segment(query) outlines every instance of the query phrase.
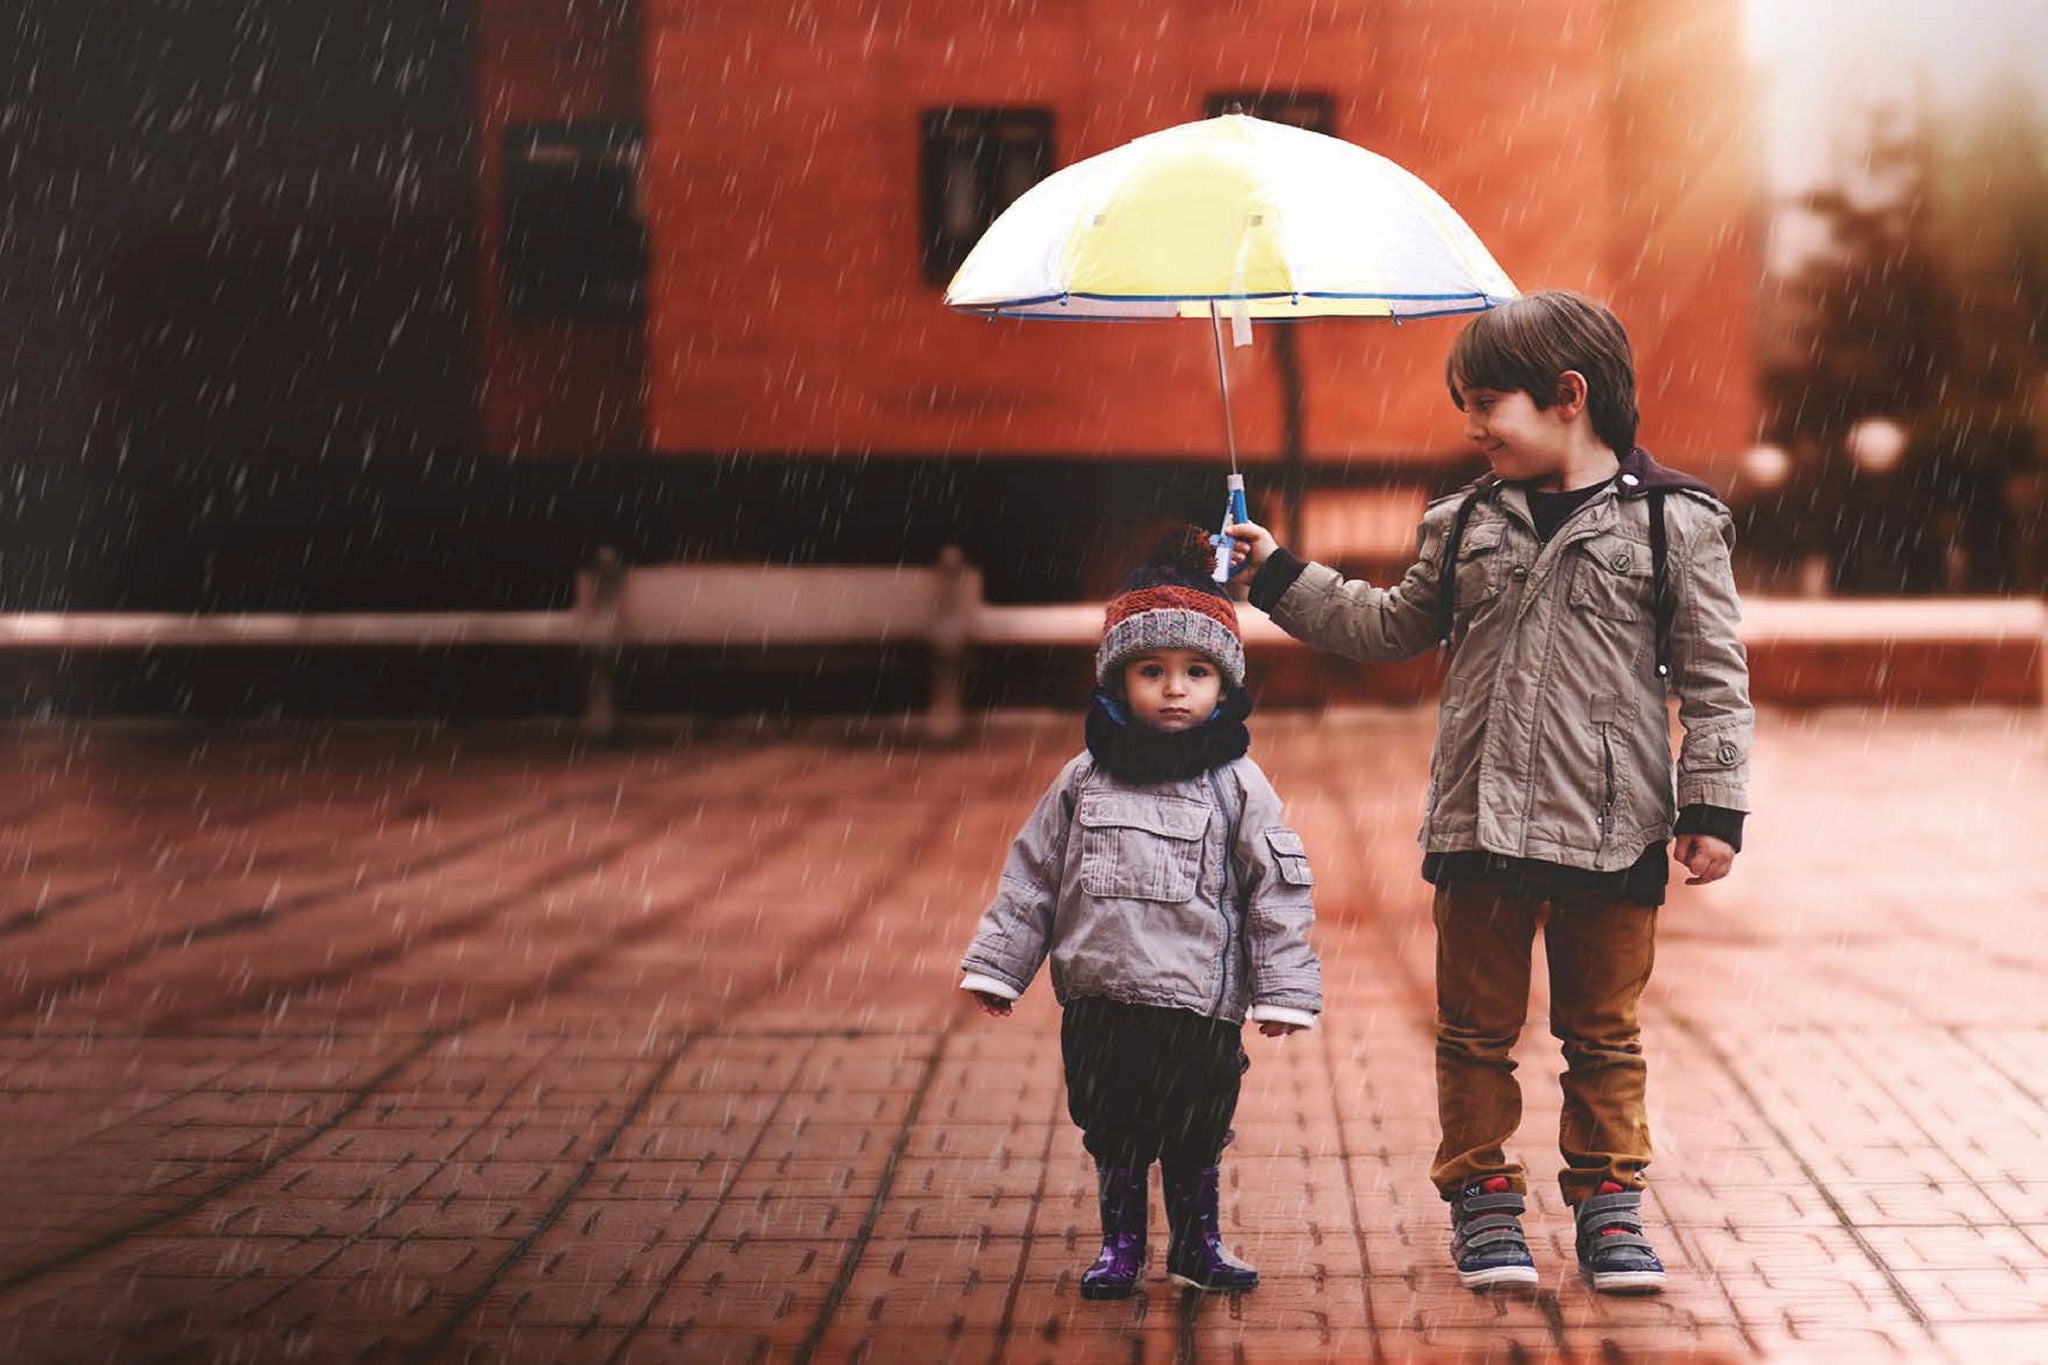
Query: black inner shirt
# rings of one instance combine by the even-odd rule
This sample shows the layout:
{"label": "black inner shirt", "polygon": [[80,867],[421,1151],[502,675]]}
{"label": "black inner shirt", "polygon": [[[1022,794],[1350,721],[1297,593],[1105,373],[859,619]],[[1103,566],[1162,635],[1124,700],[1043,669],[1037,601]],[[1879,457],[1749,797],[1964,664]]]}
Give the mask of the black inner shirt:
{"label": "black inner shirt", "polygon": [[1525,488],[1533,522],[1540,541],[1546,544],[1562,524],[1606,484],[1605,480],[1582,488],[1557,492],[1540,492]]}

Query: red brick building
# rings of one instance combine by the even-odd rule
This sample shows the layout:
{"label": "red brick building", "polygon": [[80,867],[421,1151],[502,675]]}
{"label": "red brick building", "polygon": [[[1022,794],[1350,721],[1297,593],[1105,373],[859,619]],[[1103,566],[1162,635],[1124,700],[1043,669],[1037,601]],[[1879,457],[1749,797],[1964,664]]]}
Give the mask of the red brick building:
{"label": "red brick building", "polygon": [[[638,118],[645,127],[638,182],[647,246],[644,312],[638,326],[567,328],[484,317],[483,426],[495,451],[562,457],[637,443],[670,457],[1175,460],[1216,456],[1218,418],[1207,338],[1198,326],[1053,327],[953,317],[925,272],[920,203],[923,116],[944,109],[1031,111],[1047,120],[1055,167],[1205,112],[1222,95],[1307,97],[1341,136],[1393,158],[1439,189],[1523,287],[1581,287],[1613,301],[1639,347],[1646,443],[1676,462],[1723,479],[1754,434],[1752,208],[1735,0],[1548,0],[1507,7],[1410,0],[1366,6],[1295,0],[1156,0],[1127,4],[795,4],[485,0],[480,18],[481,296],[493,299],[503,128],[520,120]],[[1298,328],[1302,449],[1312,485],[1409,463],[1433,469],[1462,455],[1439,375],[1454,319],[1403,326],[1327,320]],[[1270,330],[1235,358],[1241,448],[1256,459],[1279,453],[1284,417]]]}
{"label": "red brick building", "polygon": [[[1518,4],[1266,0],[764,3],[760,0],[368,0],[358,13],[307,0],[211,0],[135,14],[110,33],[69,0],[23,0],[10,231],[0,245],[0,328],[16,382],[0,388],[1,598],[10,609],[312,610],[537,607],[564,602],[575,570],[607,545],[626,558],[928,563],[948,542],[963,546],[997,600],[1068,600],[1107,588],[1145,523],[1219,511],[1219,407],[1202,327],[992,325],[943,310],[943,245],[1022,180],[1236,100],[1308,120],[1393,158],[1441,190],[1522,286],[1573,285],[1611,298],[1636,334],[1651,448],[1724,484],[1752,433],[1752,232],[1735,0],[1539,0]],[[1290,489],[1306,497],[1305,549],[1366,567],[1406,546],[1420,498],[1472,469],[1439,380],[1454,320],[1404,326],[1330,321],[1267,330],[1234,358],[1240,442],[1262,516]],[[309,657],[23,658],[0,672],[14,711],[571,710],[576,682],[554,659],[398,653],[336,671]],[[724,663],[646,688],[656,707],[710,707]],[[895,705],[922,685],[909,682],[820,697],[820,705]],[[984,158],[991,129],[1011,140],[993,172]],[[728,700],[758,706],[760,687],[739,682]]]}

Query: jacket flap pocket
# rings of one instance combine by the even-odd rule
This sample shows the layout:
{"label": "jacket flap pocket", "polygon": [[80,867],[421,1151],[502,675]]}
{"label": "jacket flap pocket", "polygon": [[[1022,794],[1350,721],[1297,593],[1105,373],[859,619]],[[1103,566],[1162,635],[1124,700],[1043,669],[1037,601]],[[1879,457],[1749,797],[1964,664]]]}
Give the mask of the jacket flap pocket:
{"label": "jacket flap pocket", "polygon": [[1149,797],[1098,793],[1084,796],[1078,805],[1076,817],[1078,823],[1089,828],[1134,828],[1175,840],[1192,840],[1202,837],[1209,823],[1210,808],[1202,803],[1179,798]]}
{"label": "jacket flap pocket", "polygon": [[1574,572],[1569,599],[1573,606],[1616,621],[1634,622],[1644,618],[1649,611],[1652,592],[1652,564],[1649,546],[1621,534],[1604,533],[1576,542],[1572,548],[1578,561]]}
{"label": "jacket flap pocket", "polygon": [[1609,574],[1632,578],[1647,578],[1653,575],[1650,545],[1624,535],[1604,533],[1577,542],[1575,548]]}
{"label": "jacket flap pocket", "polygon": [[1275,861],[1283,881],[1292,886],[1314,886],[1314,877],[1307,859],[1304,845],[1298,833],[1290,829],[1275,827],[1265,831],[1265,838],[1275,857]]}
{"label": "jacket flap pocket", "polygon": [[1460,537],[1456,558],[1462,562],[1496,551],[1501,545],[1506,527],[1505,522],[1496,521],[1468,526]]}

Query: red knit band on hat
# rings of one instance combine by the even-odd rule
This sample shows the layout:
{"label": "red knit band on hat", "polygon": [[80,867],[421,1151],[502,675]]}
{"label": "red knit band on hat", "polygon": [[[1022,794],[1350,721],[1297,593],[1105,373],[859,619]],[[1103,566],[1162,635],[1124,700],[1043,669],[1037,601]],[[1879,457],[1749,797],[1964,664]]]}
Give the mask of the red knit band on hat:
{"label": "red knit band on hat", "polygon": [[1126,591],[1110,599],[1105,612],[1105,631],[1128,617],[1147,610],[1175,609],[1196,611],[1210,617],[1235,634],[1241,634],[1234,607],[1228,599],[1195,589],[1171,585],[1160,585]]}

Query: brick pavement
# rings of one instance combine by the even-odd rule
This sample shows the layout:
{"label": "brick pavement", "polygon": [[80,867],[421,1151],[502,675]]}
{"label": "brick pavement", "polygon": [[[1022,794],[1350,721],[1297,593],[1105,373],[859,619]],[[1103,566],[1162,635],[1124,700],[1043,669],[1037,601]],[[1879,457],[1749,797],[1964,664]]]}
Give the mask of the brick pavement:
{"label": "brick pavement", "polygon": [[1577,1282],[1553,1185],[1556,1060],[1533,1004],[1520,1150],[1540,1176],[1531,1228],[1547,1278],[1533,1296],[1470,1296],[1444,1265],[1443,1211],[1422,1177],[1432,1143],[1427,914],[1411,838],[1431,718],[1395,710],[1262,720],[1257,747],[1316,856],[1330,1009],[1325,1030],[1280,1042],[1257,1038],[1224,1193],[1230,1234],[1266,1281],[1242,1300],[1186,1301],[1156,1277],[1128,1304],[1081,1303],[1073,1279],[1093,1250],[1092,1178],[1059,1091],[1055,1011],[1042,984],[1008,1022],[961,1009],[953,967],[1014,826],[1074,743],[1070,718],[999,718],[965,751],[926,751],[825,724],[794,733],[652,732],[602,751],[532,728],[15,732],[0,868],[0,1357],[9,1360],[899,1360],[1577,1359],[2048,1360],[2048,998],[2048,863],[2034,851],[2048,790],[2040,716],[2006,711],[1765,716],[1751,842],[1728,883],[1674,892],[1646,1014],[1656,1135],[1651,1222],[1675,1275],[1660,1300],[1602,1301]]}

